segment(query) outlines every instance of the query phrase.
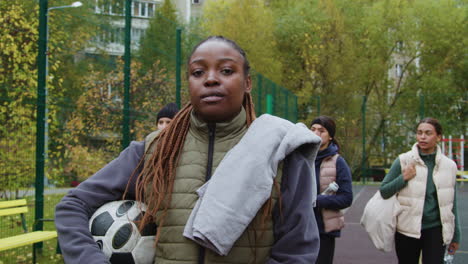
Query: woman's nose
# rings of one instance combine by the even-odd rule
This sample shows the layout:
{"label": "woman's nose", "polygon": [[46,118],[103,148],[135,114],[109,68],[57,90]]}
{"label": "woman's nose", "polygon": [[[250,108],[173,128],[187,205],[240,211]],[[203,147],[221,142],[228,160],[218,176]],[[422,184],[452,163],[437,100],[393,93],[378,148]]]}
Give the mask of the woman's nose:
{"label": "woman's nose", "polygon": [[219,81],[215,72],[213,71],[209,71],[208,73],[204,84],[209,87],[210,86],[218,85],[219,83]]}

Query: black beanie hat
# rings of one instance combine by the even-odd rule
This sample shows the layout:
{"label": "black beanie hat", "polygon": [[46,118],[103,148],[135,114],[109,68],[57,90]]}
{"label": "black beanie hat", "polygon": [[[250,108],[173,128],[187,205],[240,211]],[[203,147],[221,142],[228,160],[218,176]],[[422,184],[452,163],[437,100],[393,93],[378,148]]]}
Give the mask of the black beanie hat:
{"label": "black beanie hat", "polygon": [[173,119],[179,110],[176,104],[174,103],[169,103],[160,110],[157,115],[157,121],[159,121],[159,119],[164,117],[168,118]]}
{"label": "black beanie hat", "polygon": [[335,143],[334,139],[336,128],[335,122],[330,117],[326,116],[320,116],[318,117],[312,121],[311,126],[315,124],[318,124],[326,128],[330,136]]}

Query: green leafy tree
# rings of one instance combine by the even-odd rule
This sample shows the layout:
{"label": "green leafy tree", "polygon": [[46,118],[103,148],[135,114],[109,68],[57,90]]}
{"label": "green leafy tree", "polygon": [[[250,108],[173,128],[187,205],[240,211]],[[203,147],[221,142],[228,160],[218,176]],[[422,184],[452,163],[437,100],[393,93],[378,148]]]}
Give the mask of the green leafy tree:
{"label": "green leafy tree", "polygon": [[263,0],[243,0],[235,1],[220,0],[216,1],[206,1],[204,5],[201,26],[209,35],[222,35],[235,41],[246,50],[252,68],[276,82],[281,81],[282,62],[278,61],[277,44],[273,33],[274,25],[274,14]]}
{"label": "green leafy tree", "polygon": [[0,6],[0,59],[0,121],[1,125],[0,130],[0,191],[4,192],[16,190],[31,183],[34,176],[34,168],[35,124],[34,120],[35,112],[35,93],[37,85],[36,57],[37,53],[37,20],[35,16],[37,9],[33,4],[20,1],[1,1]]}
{"label": "green leafy tree", "polygon": [[[278,1],[269,1],[275,15],[275,32],[282,64],[288,66],[283,68],[283,85],[291,89],[298,95],[303,120],[308,122],[317,114],[313,106],[318,95],[321,100],[321,113],[335,117],[344,139],[343,150],[355,171],[361,166],[362,110],[363,96],[367,96],[366,109],[366,164],[382,164],[388,162],[388,157],[393,157],[413,142],[411,132],[419,113],[420,95],[425,95],[426,115],[433,109],[432,115],[441,119],[450,130],[466,131],[465,121],[466,80],[466,49],[466,7],[454,1],[346,1],[342,0],[322,1],[298,1],[288,4]],[[400,75],[395,75],[397,64]],[[386,141],[382,151],[382,141]]]}
{"label": "green leafy tree", "polygon": [[[36,118],[35,114],[37,90],[37,66],[36,62],[38,37],[38,1],[0,1],[0,20],[2,24],[0,31],[0,120],[2,124],[0,131],[0,163],[2,163],[2,189],[13,191],[18,188],[29,186],[33,183],[35,175],[34,167],[35,157],[35,138]],[[86,13],[88,9],[73,8],[63,12],[59,10],[53,10],[49,15],[49,73],[47,81],[48,95],[48,109],[49,137],[54,137],[58,132],[60,124],[57,118],[59,111],[60,100],[74,89],[64,89],[65,79],[74,80],[65,72],[75,72],[69,69],[73,67],[73,55],[77,50],[81,50],[87,42],[90,30],[85,30],[87,23]],[[49,146],[49,162],[60,152],[59,147],[55,147],[52,142]],[[66,4],[59,1],[49,1],[49,6],[62,5]],[[48,165],[49,176],[53,176],[54,169]],[[76,75],[75,80],[80,79]]]}
{"label": "green leafy tree", "polygon": [[157,8],[154,17],[150,18],[149,26],[141,40],[141,44],[138,53],[138,59],[142,64],[143,66],[142,71],[151,68],[156,61],[160,61],[161,65],[170,69],[174,69],[176,58],[176,30],[179,24],[175,8],[171,0],[164,0],[163,4]]}
{"label": "green leafy tree", "polygon": [[[71,179],[83,180],[92,175],[119,153],[120,149],[120,143],[121,137],[123,84],[124,80],[123,71],[123,62],[119,60],[116,69],[105,74],[97,69],[92,70],[85,80],[88,90],[77,100],[77,109],[67,124],[66,133],[62,143],[66,149],[64,170],[67,176]],[[143,140],[145,136],[157,128],[156,114],[166,103],[174,101],[174,83],[167,80],[167,70],[159,65],[158,60],[152,67],[143,74],[137,74],[142,71],[142,64],[134,61],[131,66],[131,132],[134,139]]]}

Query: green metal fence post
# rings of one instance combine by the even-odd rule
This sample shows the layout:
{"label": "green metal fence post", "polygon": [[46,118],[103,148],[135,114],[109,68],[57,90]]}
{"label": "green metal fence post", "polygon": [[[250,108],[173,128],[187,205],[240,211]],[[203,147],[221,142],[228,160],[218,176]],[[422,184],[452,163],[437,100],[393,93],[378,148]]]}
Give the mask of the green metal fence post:
{"label": "green metal fence post", "polygon": [[[36,230],[43,230],[43,222],[38,220],[44,218],[44,187],[45,165],[45,122],[47,122],[46,117],[46,88],[47,66],[47,22],[48,0],[39,0],[39,25],[38,29],[39,33],[38,46],[38,58],[37,56],[38,67],[37,105],[36,132],[36,156],[35,195],[35,219],[37,224],[33,228]],[[39,243],[34,246],[34,250],[42,248],[42,243]]]}
{"label": "green metal fence post", "polygon": [[122,149],[125,149],[130,143],[130,99],[131,65],[131,51],[130,47],[131,43],[131,24],[132,20],[131,13],[131,6],[132,0],[126,0],[125,11],[125,28],[124,63],[124,95],[123,116],[122,139]]}
{"label": "green metal fence post", "polygon": [[266,109],[266,113],[271,114],[273,114],[273,98],[272,94],[267,94],[266,99],[267,99],[266,101],[267,105]]}
{"label": "green metal fence post", "polygon": [[257,106],[256,108],[257,116],[261,115],[263,113],[262,108],[262,81],[263,83],[262,75],[258,73],[257,74]]}
{"label": "green metal fence post", "polygon": [[298,120],[298,99],[296,95],[294,95],[294,122],[296,123]]}
{"label": "green metal fence post", "polygon": [[182,48],[181,47],[181,34],[182,30],[179,26],[176,30],[176,103],[178,106],[180,110],[181,107],[181,52]]}
{"label": "green metal fence post", "polygon": [[363,96],[362,109],[361,107],[362,117],[362,155],[361,174],[362,180],[365,185],[366,182],[366,168],[365,164],[366,158],[366,148],[365,150],[366,142],[366,108],[367,96]]}
{"label": "green metal fence post", "polygon": [[277,87],[276,83],[272,82],[272,110],[271,114],[273,115],[277,115],[277,110],[276,103],[277,101],[276,96],[277,98],[276,89],[276,85]]}
{"label": "green metal fence post", "polygon": [[425,116],[425,100],[424,95],[421,94],[419,100],[420,98],[419,114],[421,121]]}

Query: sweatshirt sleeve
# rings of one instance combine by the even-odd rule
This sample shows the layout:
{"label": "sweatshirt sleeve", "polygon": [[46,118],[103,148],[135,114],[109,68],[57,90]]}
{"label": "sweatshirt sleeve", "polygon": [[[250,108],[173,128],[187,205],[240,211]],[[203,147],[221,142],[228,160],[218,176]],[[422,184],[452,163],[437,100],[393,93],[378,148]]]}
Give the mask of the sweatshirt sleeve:
{"label": "sweatshirt sleeve", "polygon": [[297,264],[315,263],[318,255],[319,247],[319,234],[313,211],[313,193],[312,189],[314,177],[311,164],[299,153],[295,152],[288,156],[284,163],[282,183],[281,184],[281,199],[282,203],[281,214],[277,204],[273,213],[275,242],[272,248],[270,259],[266,262],[269,264],[286,263]]}
{"label": "sweatshirt sleeve", "polygon": [[338,210],[346,208],[351,206],[353,200],[352,185],[352,179],[350,169],[345,160],[341,156],[337,158],[336,167],[336,182],[339,186],[338,190],[335,195],[317,195],[317,207],[319,208],[334,209]]}
{"label": "sweatshirt sleeve", "polygon": [[[89,220],[93,213],[102,205],[110,201],[121,200],[130,178],[133,174],[139,163],[144,151],[144,142],[132,142],[119,156],[77,187],[69,192],[56,207],[55,214],[55,223],[58,234],[58,238],[64,259],[66,264],[81,263],[91,264],[96,263],[110,263],[94,241],[89,230]],[[136,175],[130,179],[129,191],[126,199],[135,199],[135,187]]]}
{"label": "sweatshirt sleeve", "polygon": [[381,184],[380,189],[381,194],[384,199],[387,199],[391,197],[406,186],[408,182],[404,180],[401,171],[401,167],[399,158],[397,158],[393,163],[390,169],[388,174],[386,175]]}

